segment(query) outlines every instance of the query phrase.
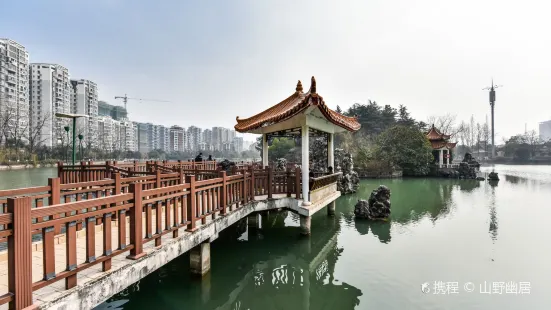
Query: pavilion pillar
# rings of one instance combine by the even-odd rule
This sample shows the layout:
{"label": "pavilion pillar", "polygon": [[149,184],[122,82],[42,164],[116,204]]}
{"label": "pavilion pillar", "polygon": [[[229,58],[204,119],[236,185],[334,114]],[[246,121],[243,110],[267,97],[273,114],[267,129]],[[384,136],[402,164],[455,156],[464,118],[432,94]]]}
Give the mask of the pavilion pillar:
{"label": "pavilion pillar", "polygon": [[303,205],[306,206],[310,205],[309,194],[309,129],[308,125],[303,125],[301,129],[302,161],[302,189]]}
{"label": "pavilion pillar", "polygon": [[443,162],[443,149],[440,149],[439,152],[439,168],[442,168]]}
{"label": "pavilion pillar", "polygon": [[333,171],[334,172],[335,172],[334,159],[334,134],[329,132],[328,137],[327,145],[328,149],[328,167],[332,167]]}
{"label": "pavilion pillar", "polygon": [[267,136],[268,135],[264,134],[262,136],[262,167],[264,167],[268,166],[268,145]]}

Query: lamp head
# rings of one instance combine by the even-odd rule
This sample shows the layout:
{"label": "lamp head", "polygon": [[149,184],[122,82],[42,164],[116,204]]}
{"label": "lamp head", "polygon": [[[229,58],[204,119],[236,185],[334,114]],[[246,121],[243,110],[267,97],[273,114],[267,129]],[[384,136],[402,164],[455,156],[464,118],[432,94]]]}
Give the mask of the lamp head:
{"label": "lamp head", "polygon": [[81,134],[79,134],[78,137],[79,140],[82,140],[84,136]]}
{"label": "lamp head", "polygon": [[64,130],[67,132],[69,132],[70,128],[69,126],[64,126]]}

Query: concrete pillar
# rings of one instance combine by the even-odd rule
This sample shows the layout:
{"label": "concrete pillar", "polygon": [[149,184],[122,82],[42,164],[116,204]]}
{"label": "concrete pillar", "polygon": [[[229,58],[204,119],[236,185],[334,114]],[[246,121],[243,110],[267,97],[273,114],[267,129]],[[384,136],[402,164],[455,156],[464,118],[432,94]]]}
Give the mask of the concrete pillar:
{"label": "concrete pillar", "polygon": [[196,275],[202,276],[210,271],[210,243],[206,242],[191,249],[190,254],[190,269],[192,273]]}
{"label": "concrete pillar", "polygon": [[327,207],[327,212],[329,216],[333,216],[335,215],[336,207],[336,202],[334,201],[330,203],[329,204]]}
{"label": "concrete pillar", "polygon": [[250,214],[247,218],[247,224],[249,228],[253,228],[256,229],[260,228],[260,222],[259,218],[260,214],[256,213],[252,213],[254,214]]}
{"label": "concrete pillar", "polygon": [[301,132],[302,136],[301,142],[302,146],[302,188],[303,202],[303,206],[307,206],[310,205],[309,194],[309,127],[303,124]]}
{"label": "concrete pillar", "polygon": [[268,166],[268,143],[266,134],[263,134],[262,137],[262,148],[263,152],[262,163],[262,167],[264,167]]}
{"label": "concrete pillar", "polygon": [[334,173],[336,170],[334,164],[334,135],[333,133],[329,133],[328,136],[328,167],[332,167]]}
{"label": "concrete pillar", "polygon": [[439,151],[439,166],[441,169],[443,162],[443,151],[441,148]]}
{"label": "concrete pillar", "polygon": [[303,235],[310,235],[311,229],[311,217],[309,216],[304,216],[300,215],[300,233]]}

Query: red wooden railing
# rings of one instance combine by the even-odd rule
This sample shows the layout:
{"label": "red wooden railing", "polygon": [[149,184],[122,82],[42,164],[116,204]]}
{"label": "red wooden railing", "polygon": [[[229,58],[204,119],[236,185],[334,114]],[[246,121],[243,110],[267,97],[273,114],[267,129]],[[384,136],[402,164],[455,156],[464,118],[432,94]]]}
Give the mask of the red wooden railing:
{"label": "red wooden railing", "polygon": [[[102,271],[110,270],[112,258],[130,250],[129,259],[136,259],[144,255],[143,244],[154,240],[156,246],[161,245],[161,236],[172,233],[173,237],[178,237],[178,229],[185,227],[189,231],[194,231],[199,220],[204,225],[209,217],[213,219],[239,208],[257,196],[272,198],[275,193],[300,198],[301,184],[300,169],[274,172],[272,168],[256,170],[251,166],[246,169],[233,168],[229,174],[225,171],[200,170],[196,164],[191,170],[186,162],[175,165],[148,163],[149,171],[138,170],[145,175],[122,178],[122,172],[106,170],[109,179],[63,184],[60,178],[49,179],[48,186],[0,191],[0,197],[6,197],[0,203],[0,241],[7,241],[8,251],[8,286],[9,292],[0,297],[0,304],[10,303],[10,309],[22,309],[32,305],[32,292],[64,279],[66,289],[77,286],[77,273],[102,262]],[[32,282],[32,245],[33,235],[42,237],[43,279]],[[58,273],[55,269],[55,236],[63,231],[65,235],[66,270]],[[83,261],[77,261],[77,231],[85,228],[86,255]],[[96,225],[103,225],[103,250],[99,253],[95,252]],[[129,217],[130,232],[128,245],[126,235],[126,217]],[[116,225],[116,240],[112,240],[112,225]],[[65,175],[65,180],[73,180],[68,168]],[[87,172],[80,174],[79,179],[95,174]],[[145,220],[145,232],[141,226]],[[113,166],[108,162],[104,167]],[[82,165],[89,168],[94,165]]]}

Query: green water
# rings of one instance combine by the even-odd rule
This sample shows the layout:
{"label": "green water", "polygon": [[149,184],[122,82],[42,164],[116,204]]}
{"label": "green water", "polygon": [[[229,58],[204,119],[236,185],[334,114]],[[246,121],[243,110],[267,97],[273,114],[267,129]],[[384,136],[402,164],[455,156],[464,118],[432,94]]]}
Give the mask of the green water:
{"label": "green water", "polygon": [[48,178],[57,177],[57,168],[34,168],[32,169],[23,169],[0,171],[0,189],[11,189],[28,187],[48,185],[47,180]]}
{"label": "green water", "polygon": [[[186,253],[101,305],[97,309],[227,309],[235,310],[308,309],[458,309],[551,309],[551,246],[549,240],[551,233],[551,166],[497,166],[483,170],[499,172],[501,180],[496,186],[486,182],[437,179],[369,180],[362,181],[359,194],[342,197],[337,201],[337,215],[328,218],[323,210],[312,218],[312,235],[308,238],[299,237],[298,217],[290,212],[273,212],[262,218],[262,229],[244,231],[246,226],[235,225],[221,234],[211,247],[211,272],[201,280],[189,275],[189,258]],[[353,208],[358,198],[367,198],[370,191],[380,184],[387,184],[392,192],[392,215],[389,223],[374,223],[354,219]],[[530,283],[528,294],[514,294],[503,289],[499,295],[500,282]],[[433,293],[435,280],[449,285],[449,291]],[[486,290],[484,283],[488,286],[497,283],[493,294],[480,293]],[[421,283],[428,283],[429,293],[421,292]],[[0,172],[0,180],[5,180],[4,172]],[[453,293],[457,281],[457,293]]]}

